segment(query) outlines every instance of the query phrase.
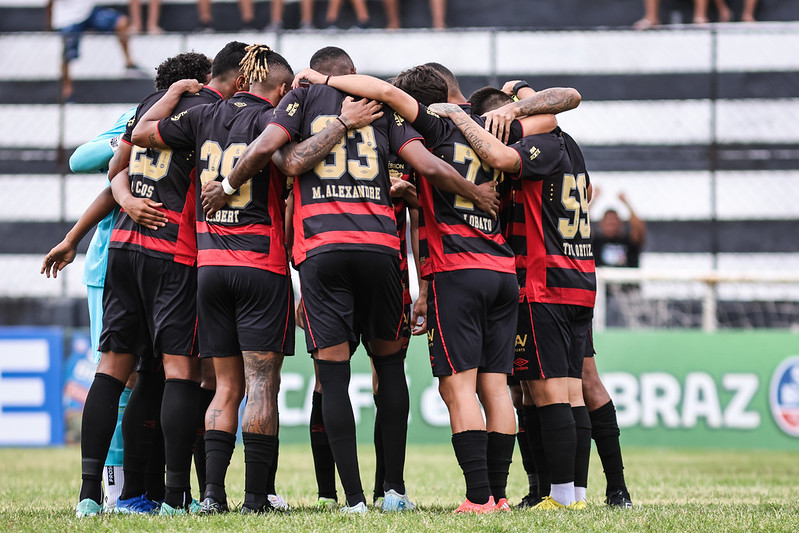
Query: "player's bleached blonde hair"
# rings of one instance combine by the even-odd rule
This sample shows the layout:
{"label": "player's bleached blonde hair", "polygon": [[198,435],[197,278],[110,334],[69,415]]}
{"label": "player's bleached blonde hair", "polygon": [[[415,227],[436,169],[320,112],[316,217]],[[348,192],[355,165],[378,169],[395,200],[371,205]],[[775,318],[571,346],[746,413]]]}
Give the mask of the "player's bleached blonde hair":
{"label": "player's bleached blonde hair", "polygon": [[269,53],[274,51],[268,46],[263,44],[253,44],[246,47],[246,53],[240,63],[242,70],[242,74],[252,83],[262,82],[266,80],[269,71],[267,58]]}

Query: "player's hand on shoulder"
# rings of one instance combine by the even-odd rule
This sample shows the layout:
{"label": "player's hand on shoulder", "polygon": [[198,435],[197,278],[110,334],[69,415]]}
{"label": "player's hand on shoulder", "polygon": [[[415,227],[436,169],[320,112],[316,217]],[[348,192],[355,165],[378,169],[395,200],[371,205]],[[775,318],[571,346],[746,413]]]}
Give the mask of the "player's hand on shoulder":
{"label": "player's hand on shoulder", "polygon": [[457,113],[464,113],[463,109],[461,109],[458,105],[450,103],[435,103],[428,106],[428,110],[433,112],[439,116],[444,118],[451,117]]}
{"label": "player's hand on shoulder", "polygon": [[478,199],[474,202],[477,208],[488,214],[493,218],[496,219],[500,204],[499,195],[496,190],[497,182],[495,181],[488,181],[477,186],[478,190]]}
{"label": "player's hand on shoulder", "polygon": [[524,80],[512,80],[508,81],[502,86],[501,91],[509,96],[513,97],[515,93],[514,92],[514,86]]}
{"label": "player's hand on shoulder", "polygon": [[485,118],[485,129],[504,143],[506,143],[511,130],[511,123],[517,118],[514,106],[514,104],[509,104],[481,115]]}
{"label": "player's hand on shoulder", "polygon": [[76,246],[65,239],[49,251],[43,261],[40,273],[45,274],[47,278],[51,277],[56,278],[59,271],[60,271],[73,261],[76,255]]}
{"label": "player's hand on shoulder", "polygon": [[364,99],[356,100],[349,95],[342,101],[342,105],[340,117],[349,130],[358,129],[369,124],[383,116],[382,103],[375,100],[368,100]]}
{"label": "player's hand on shoulder", "polygon": [[[306,68],[296,75],[292,84],[292,89],[309,84],[324,84],[327,78],[328,77],[310,68]],[[307,80],[307,83],[301,83],[301,79],[303,81]]]}
{"label": "player's hand on shoulder", "polygon": [[130,197],[124,202],[122,207],[131,219],[138,224],[152,230],[155,230],[166,225],[167,221],[166,215],[158,209],[164,205],[147,198]]}
{"label": "player's hand on shoulder", "polygon": [[203,185],[201,196],[203,209],[207,218],[211,217],[218,211],[227,204],[229,197],[225,192],[220,181],[211,181]]}
{"label": "player's hand on shoulder", "polygon": [[199,82],[195,79],[185,79],[177,81],[170,86],[170,90],[171,90],[180,94],[188,92],[189,93],[197,93],[203,88],[203,84]]}

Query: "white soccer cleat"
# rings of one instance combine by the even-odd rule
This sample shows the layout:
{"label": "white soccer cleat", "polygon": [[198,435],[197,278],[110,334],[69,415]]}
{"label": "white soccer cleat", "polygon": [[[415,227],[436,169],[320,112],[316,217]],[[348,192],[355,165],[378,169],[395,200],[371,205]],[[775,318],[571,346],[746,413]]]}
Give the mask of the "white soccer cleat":
{"label": "white soccer cleat", "polygon": [[290,507],[286,500],[280,495],[276,494],[269,494],[267,497],[269,502],[274,509],[281,512],[286,512],[290,511]]}

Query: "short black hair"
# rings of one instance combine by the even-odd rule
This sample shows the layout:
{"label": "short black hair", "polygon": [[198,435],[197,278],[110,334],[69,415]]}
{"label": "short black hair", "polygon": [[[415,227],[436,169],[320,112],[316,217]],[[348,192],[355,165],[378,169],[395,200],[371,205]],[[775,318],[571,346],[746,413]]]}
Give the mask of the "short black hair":
{"label": "short black hair", "polygon": [[355,68],[352,60],[348,53],[339,47],[329,46],[321,49],[314,53],[310,60],[309,67],[325,75],[343,75],[351,73]]}
{"label": "short black hair", "polygon": [[237,76],[240,69],[240,64],[246,53],[247,44],[237,41],[233,41],[226,44],[214,57],[212,69],[212,78],[225,77],[234,70]]}
{"label": "short black hair", "polygon": [[498,108],[509,103],[513,102],[513,99],[508,95],[500,90],[493,87],[488,86],[476,90],[469,98],[467,102],[471,104],[473,114],[480,115]]}
{"label": "short black hair", "polygon": [[211,59],[203,54],[192,52],[186,52],[169,58],[162,62],[156,69],[155,85],[157,90],[168,89],[174,82],[184,79],[195,79],[199,82],[204,84],[208,81],[207,76],[211,72],[212,64]]}
{"label": "short black hair", "polygon": [[447,84],[449,92],[455,92],[455,90],[460,91],[459,84],[456,77],[448,68],[441,64],[436,62],[428,62],[422,66],[424,66],[432,68],[444,78]]}
{"label": "short black hair", "polygon": [[427,106],[436,103],[447,102],[448,88],[446,81],[436,70],[429,66],[425,65],[420,65],[406,70],[397,75],[394,79],[393,84],[407,93],[421,103]]}

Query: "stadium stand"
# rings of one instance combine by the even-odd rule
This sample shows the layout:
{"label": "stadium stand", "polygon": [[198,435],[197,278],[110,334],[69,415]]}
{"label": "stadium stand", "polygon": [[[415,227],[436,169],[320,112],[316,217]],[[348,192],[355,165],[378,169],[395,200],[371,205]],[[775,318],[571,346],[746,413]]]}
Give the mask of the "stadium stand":
{"label": "stadium stand", "polygon": [[[465,95],[484,85],[525,78],[534,87],[573,86],[583,94],[581,108],[560,118],[561,124],[582,144],[593,181],[602,183],[603,196],[594,208],[596,217],[622,189],[630,195],[648,224],[648,243],[642,258],[643,268],[668,270],[674,268],[795,271],[799,265],[799,240],[790,237],[799,219],[799,55],[799,22],[799,7],[795,3],[763,0],[757,10],[760,23],[673,27],[649,32],[633,32],[629,25],[640,16],[641,0],[547,0],[508,2],[492,5],[474,0],[450,2],[447,31],[401,31],[241,33],[197,34],[195,2],[173,0],[164,3],[161,20],[167,35],[132,37],[134,60],[149,72],[166,56],[190,49],[211,55],[230,39],[270,42],[299,71],[318,47],[333,44],[348,49],[362,72],[386,78],[409,66],[433,60],[446,64],[459,76]],[[42,257],[64,234],[102,185],[104,176],[70,175],[66,163],[73,148],[101,131],[152,89],[149,80],[125,79],[113,36],[86,35],[81,58],[74,63],[75,104],[58,105],[60,41],[55,33],[42,33],[44,0],[9,0],[0,7],[0,51],[0,182],[4,204],[0,214],[0,324],[84,326],[88,318],[80,279],[82,256],[54,282],[38,274]],[[403,27],[429,27],[428,0],[401,1]],[[216,0],[213,10],[220,29],[235,30],[240,17],[235,2]],[[298,3],[286,2],[286,28],[298,25]],[[663,1],[663,10],[691,10],[690,1]],[[262,27],[268,23],[268,3],[257,2],[257,19]],[[379,2],[369,2],[376,27],[384,16]]]}

